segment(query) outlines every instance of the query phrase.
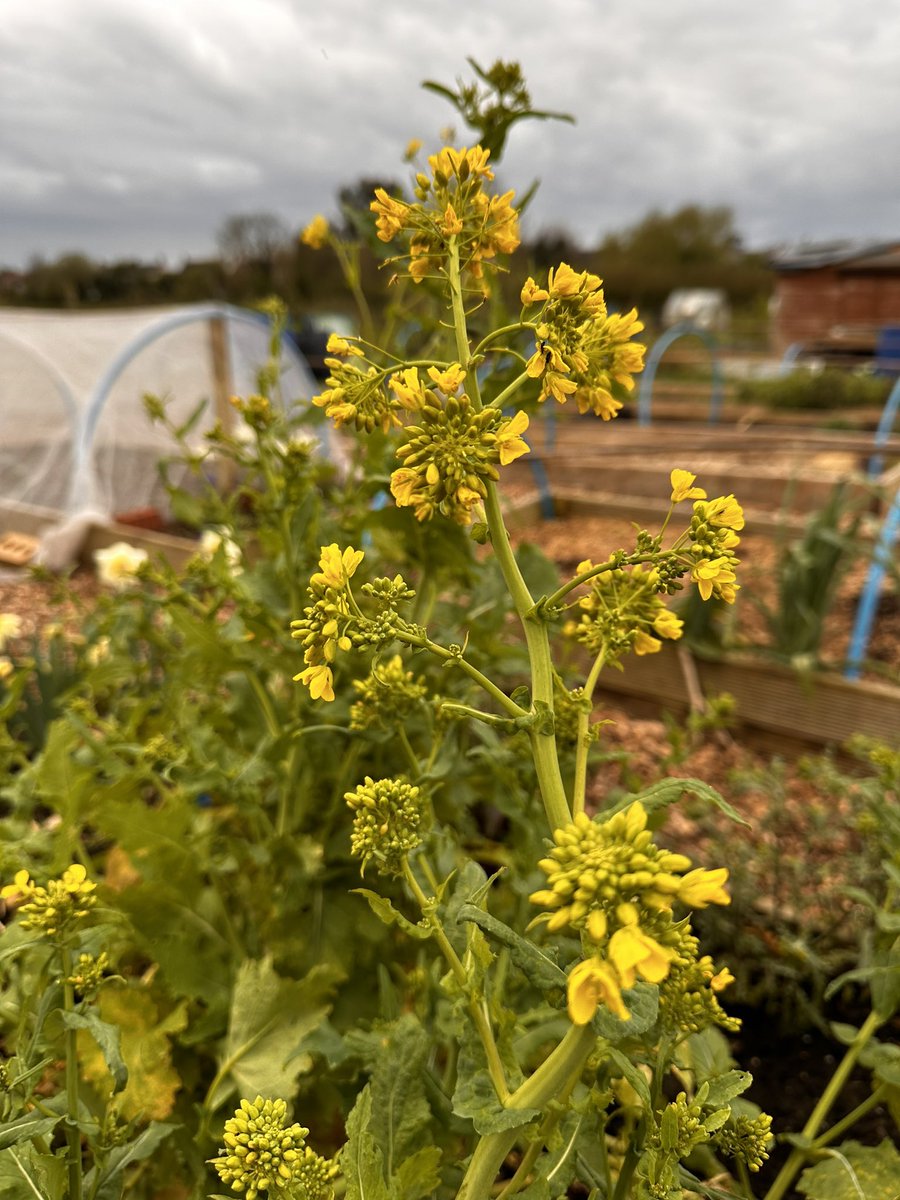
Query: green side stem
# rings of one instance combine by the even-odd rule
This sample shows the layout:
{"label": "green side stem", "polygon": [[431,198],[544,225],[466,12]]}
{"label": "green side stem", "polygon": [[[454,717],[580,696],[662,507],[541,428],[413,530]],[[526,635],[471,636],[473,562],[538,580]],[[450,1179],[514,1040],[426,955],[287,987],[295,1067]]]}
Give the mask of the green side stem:
{"label": "green side stem", "polygon": [[423,914],[431,926],[435,937],[460,989],[467,998],[467,1007],[484,1049],[491,1078],[501,1104],[505,1104],[510,1095],[503,1065],[486,1011],[478,999],[470,994],[468,973],[445,933],[433,905],[426,896],[414,874],[406,858],[404,864],[405,878]]}
{"label": "green side stem", "polygon": [[[810,1143],[814,1142],[820,1126],[836,1100],[856,1064],[863,1049],[885,1019],[873,1010],[869,1015],[850,1045],[801,1132],[801,1137]],[[794,1147],[765,1196],[765,1200],[782,1200],[813,1147]]]}
{"label": "green side stem", "polygon": [[606,661],[607,647],[604,643],[593,664],[587,678],[583,689],[585,708],[578,716],[576,752],[573,787],[572,813],[574,817],[584,810],[586,788],[587,764],[590,741],[589,733],[593,694],[601,671]]}
{"label": "green side stem", "polygon": [[[68,1200],[83,1200],[81,1138],[78,1124],[78,1084],[77,1031],[73,1028],[66,1027],[64,1036],[65,1054],[66,1107],[65,1132],[67,1147]],[[70,981],[73,969],[71,953],[68,947],[60,947],[63,988],[63,1010],[69,1014],[75,1011],[74,987]]]}

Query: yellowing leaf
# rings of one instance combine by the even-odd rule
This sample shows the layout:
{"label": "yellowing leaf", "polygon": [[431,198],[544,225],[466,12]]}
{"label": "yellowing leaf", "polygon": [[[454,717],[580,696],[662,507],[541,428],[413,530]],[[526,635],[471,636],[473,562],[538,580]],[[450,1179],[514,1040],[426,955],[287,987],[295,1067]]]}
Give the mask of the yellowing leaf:
{"label": "yellowing leaf", "polygon": [[[161,1021],[155,1004],[149,993],[134,988],[107,986],[99,996],[99,1008],[102,1019],[119,1027],[121,1035],[121,1053],[128,1070],[128,1083],[115,1102],[120,1115],[125,1119],[162,1120],[171,1113],[181,1080],[171,1063],[170,1036],[184,1028],[187,1022],[186,1005],[181,1005]],[[84,1077],[94,1085],[112,1090],[112,1082],[103,1055],[90,1035],[79,1031],[78,1048]]]}

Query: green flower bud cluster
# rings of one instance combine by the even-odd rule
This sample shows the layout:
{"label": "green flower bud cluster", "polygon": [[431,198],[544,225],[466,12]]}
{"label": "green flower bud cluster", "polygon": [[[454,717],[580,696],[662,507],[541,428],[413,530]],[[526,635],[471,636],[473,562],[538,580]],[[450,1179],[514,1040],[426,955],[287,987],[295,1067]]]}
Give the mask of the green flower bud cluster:
{"label": "green flower bud cluster", "polygon": [[243,1099],[233,1117],[226,1122],[223,1138],[224,1145],[218,1157],[210,1160],[222,1181],[234,1191],[245,1195],[247,1200],[258,1200],[260,1193],[282,1192],[292,1200],[327,1200],[333,1192],[330,1183],[337,1171],[336,1166],[321,1158],[304,1144],[309,1130],[296,1123],[287,1125],[285,1100],[270,1100],[257,1096],[253,1102]]}
{"label": "green flower bud cluster", "polygon": [[260,394],[253,394],[245,398],[232,397],[231,403],[250,428],[258,433],[266,431],[277,421],[277,417],[268,398]]}
{"label": "green flower bud cluster", "polygon": [[[683,623],[659,598],[660,574],[657,568],[637,565],[629,569],[617,568],[605,571],[591,579],[589,593],[579,599],[580,619],[566,623],[563,632],[587,647],[595,655],[604,652],[607,663],[614,662],[631,649],[639,655],[657,652],[662,646],[661,638],[675,640],[681,636]],[[578,565],[579,575],[593,568],[589,559]]]}
{"label": "green flower bud cluster", "polygon": [[0,888],[0,898],[24,900],[19,909],[21,928],[39,930],[48,937],[60,938],[88,917],[96,902],[95,883],[87,879],[86,870],[80,863],[67,868],[59,879],[49,881],[46,888],[35,884],[30,878],[27,869],[16,873],[13,884]]}
{"label": "green flower bud cluster", "polygon": [[[578,724],[581,714],[585,711],[590,711],[590,705],[585,702],[583,687],[569,691],[557,681],[554,693],[554,728],[558,743],[567,746],[574,746],[578,739]],[[603,722],[596,722],[588,726],[588,736],[592,742],[598,738]]]}
{"label": "green flower bud cluster", "polygon": [[771,1131],[772,1117],[764,1112],[753,1118],[742,1116],[733,1117],[729,1123],[716,1133],[714,1140],[716,1147],[725,1157],[739,1159],[743,1161],[751,1172],[758,1172],[769,1156],[769,1149],[774,1139]]}
{"label": "green flower bud cluster", "polygon": [[67,981],[81,997],[89,999],[96,995],[102,985],[104,977],[110,966],[109,959],[106,952],[101,952],[97,957],[83,952],[79,957],[72,974]]}
{"label": "green flower bud cluster", "polygon": [[395,452],[404,465],[392,474],[391,489],[398,506],[412,506],[418,519],[425,520],[439,512],[459,524],[468,524],[472,518],[472,511],[487,495],[487,481],[498,481],[501,450],[498,434],[505,420],[502,413],[492,407],[477,411],[469,397],[463,392],[459,397],[449,397],[444,405],[425,403],[418,414],[418,424],[405,428],[403,444]]}
{"label": "green flower bud cluster", "polygon": [[[325,390],[313,398],[313,404],[324,409],[337,427],[350,423],[360,432],[372,433],[376,428],[386,433],[401,424],[399,413],[402,406],[385,390],[386,372],[369,364],[364,369],[342,359],[329,357],[324,361],[330,372],[326,380]],[[344,353],[361,354],[358,348],[348,346]]]}
{"label": "green flower bud cluster", "polygon": [[560,929],[567,925],[577,929],[584,927],[590,914],[596,910],[617,922],[616,911],[621,904],[636,904],[641,908],[640,923],[646,929],[654,916],[668,913],[682,886],[682,873],[692,866],[687,857],[659,848],[653,843],[645,809],[637,802],[605,822],[592,821],[585,813],[579,813],[570,824],[554,833],[554,845],[548,857],[537,864],[547,877],[547,889],[532,894],[532,902],[554,910],[547,922],[549,930]]}
{"label": "green flower bud cluster", "polygon": [[717,997],[733,980],[727,968],[717,972],[711,958],[699,955],[699,942],[693,935],[688,924],[679,929],[679,939],[676,947],[677,955],[670,973],[660,985],[659,1000],[660,1022],[671,1033],[698,1033],[715,1025],[729,1032],[737,1032],[741,1026],[741,1020],[726,1013]]}
{"label": "green flower bud cluster", "polygon": [[351,730],[375,729],[391,729],[403,724],[427,694],[424,677],[415,678],[413,672],[406,670],[401,655],[396,655],[386,662],[374,665],[367,680],[353,680],[353,687],[359,696],[350,709]]}
{"label": "green flower bud cluster", "polygon": [[345,793],[346,801],[355,814],[351,842],[351,853],[362,860],[362,871],[373,860],[379,873],[392,876],[402,876],[406,857],[423,840],[420,831],[425,819],[425,799],[420,789],[399,778],[375,781],[369,776],[352,792]]}

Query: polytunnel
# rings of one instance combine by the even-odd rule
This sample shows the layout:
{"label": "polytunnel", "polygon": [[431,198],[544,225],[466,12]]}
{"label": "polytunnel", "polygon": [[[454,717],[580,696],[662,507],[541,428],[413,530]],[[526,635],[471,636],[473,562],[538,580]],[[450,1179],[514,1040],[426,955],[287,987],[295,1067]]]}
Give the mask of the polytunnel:
{"label": "polytunnel", "polygon": [[[146,415],[143,398],[148,392],[164,399],[173,423],[181,423],[203,402],[204,414],[191,433],[191,443],[199,448],[207,431],[220,419],[226,426],[237,419],[228,398],[258,391],[257,373],[270,357],[270,319],[259,313],[225,304],[198,305],[99,312],[0,309],[0,502],[56,509],[65,518],[87,511],[110,519],[138,508],[167,506],[157,464],[174,450],[169,434]],[[290,411],[306,404],[318,389],[304,358],[286,337],[281,344],[279,401]]]}

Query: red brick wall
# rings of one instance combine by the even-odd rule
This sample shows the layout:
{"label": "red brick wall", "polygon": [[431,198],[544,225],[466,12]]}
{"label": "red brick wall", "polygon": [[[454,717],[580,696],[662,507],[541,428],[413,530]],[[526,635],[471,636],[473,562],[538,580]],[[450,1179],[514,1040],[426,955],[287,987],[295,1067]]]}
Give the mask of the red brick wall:
{"label": "red brick wall", "polygon": [[876,327],[886,324],[900,324],[900,274],[842,272],[830,267],[813,270],[786,272],[776,276],[772,325],[773,351],[780,356],[793,342],[806,342],[826,338],[834,326],[853,326]]}

